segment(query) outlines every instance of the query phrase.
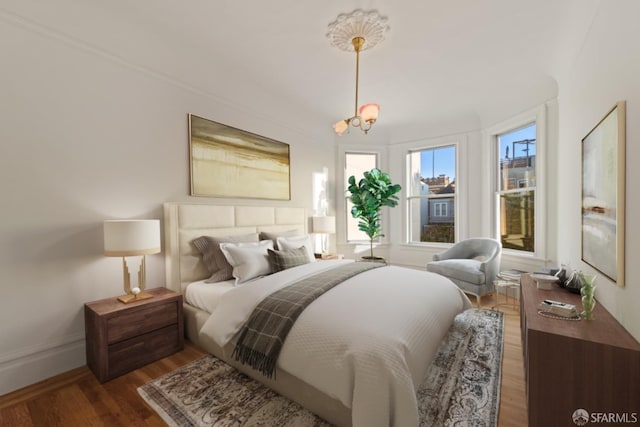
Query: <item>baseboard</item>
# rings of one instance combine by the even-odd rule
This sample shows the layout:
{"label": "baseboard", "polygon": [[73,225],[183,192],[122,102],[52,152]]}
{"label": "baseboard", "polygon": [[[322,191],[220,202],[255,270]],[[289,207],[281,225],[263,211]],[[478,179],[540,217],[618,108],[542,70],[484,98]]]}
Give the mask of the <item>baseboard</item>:
{"label": "baseboard", "polygon": [[85,347],[85,341],[83,337],[56,346],[20,356],[0,363],[0,396],[24,387],[86,364]]}

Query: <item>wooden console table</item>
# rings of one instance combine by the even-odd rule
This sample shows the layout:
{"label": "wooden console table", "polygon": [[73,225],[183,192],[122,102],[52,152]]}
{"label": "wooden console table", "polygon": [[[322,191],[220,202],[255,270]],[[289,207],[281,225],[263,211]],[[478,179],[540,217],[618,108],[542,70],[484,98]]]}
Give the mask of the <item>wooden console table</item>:
{"label": "wooden console table", "polygon": [[615,319],[605,308],[597,303],[594,313],[595,320],[566,320],[544,317],[538,314],[537,306],[539,302],[548,299],[574,304],[578,312],[582,310],[580,297],[554,285],[552,290],[538,290],[535,281],[526,274],[521,277],[521,323],[529,426],[574,426],[572,416],[575,410],[584,408],[589,414],[606,413],[635,414],[640,419],[640,345]]}

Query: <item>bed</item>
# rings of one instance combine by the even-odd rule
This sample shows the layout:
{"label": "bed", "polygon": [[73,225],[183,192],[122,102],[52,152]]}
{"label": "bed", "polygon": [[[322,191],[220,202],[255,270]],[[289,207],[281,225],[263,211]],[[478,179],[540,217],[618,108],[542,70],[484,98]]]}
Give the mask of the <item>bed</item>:
{"label": "bed", "polygon": [[418,425],[418,415],[414,391],[420,384],[441,340],[456,315],[470,306],[468,298],[449,280],[433,273],[391,266],[386,266],[358,274],[324,294],[304,310],[290,331],[280,353],[273,378],[269,378],[232,357],[238,330],[255,305],[270,289],[277,290],[303,277],[341,267],[353,260],[333,260],[310,263],[269,275],[240,286],[229,283],[217,283],[212,297],[216,304],[207,304],[208,297],[194,298],[191,294],[197,287],[208,288],[202,283],[209,273],[192,241],[201,236],[228,236],[265,232],[293,232],[306,235],[308,218],[305,208],[269,206],[230,206],[178,203],[165,203],[164,208],[165,254],[167,287],[190,296],[184,306],[186,335],[191,342],[334,424],[341,426],[359,426]]}

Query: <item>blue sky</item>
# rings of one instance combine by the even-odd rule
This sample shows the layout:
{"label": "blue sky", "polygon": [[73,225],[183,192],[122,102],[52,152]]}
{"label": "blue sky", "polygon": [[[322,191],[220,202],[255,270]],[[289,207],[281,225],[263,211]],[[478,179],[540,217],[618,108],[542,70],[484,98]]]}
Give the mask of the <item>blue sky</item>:
{"label": "blue sky", "polygon": [[[524,128],[508,133],[499,136],[500,144],[500,159],[504,159],[506,156],[506,150],[509,146],[509,156],[510,158],[526,156],[526,144],[511,144],[515,141],[519,141],[536,139],[536,127],[534,123]],[[532,156],[536,154],[535,144],[529,144],[529,155]]]}
{"label": "blue sky", "polygon": [[[426,150],[421,152],[421,175],[423,178],[436,177],[442,174],[447,175],[452,182],[455,178],[455,146],[449,146]],[[435,162],[433,161],[435,156]]]}

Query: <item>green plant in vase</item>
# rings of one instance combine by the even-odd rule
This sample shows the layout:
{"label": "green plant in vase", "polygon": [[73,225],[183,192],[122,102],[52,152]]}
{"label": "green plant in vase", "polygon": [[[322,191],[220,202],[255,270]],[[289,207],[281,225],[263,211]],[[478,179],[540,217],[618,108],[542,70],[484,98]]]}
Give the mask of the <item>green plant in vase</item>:
{"label": "green plant in vase", "polygon": [[582,296],[582,300],[583,310],[581,314],[582,317],[587,320],[593,320],[594,318],[593,313],[596,303],[594,296],[595,288],[594,282],[596,278],[596,275],[579,273],[579,275],[582,285],[580,292]]}
{"label": "green plant in vase", "polygon": [[370,256],[361,257],[364,259],[374,260],[379,258],[373,256],[373,243],[374,239],[385,236],[381,233],[381,209],[383,206],[394,207],[398,205],[398,198],[396,194],[401,191],[401,186],[397,184],[393,184],[388,173],[382,172],[379,169],[375,168],[370,171],[364,172],[363,178],[356,182],[356,178],[353,175],[348,178],[348,190],[350,194],[350,200],[353,205],[351,213],[354,218],[359,219],[358,226],[359,230],[363,231],[370,238]]}

